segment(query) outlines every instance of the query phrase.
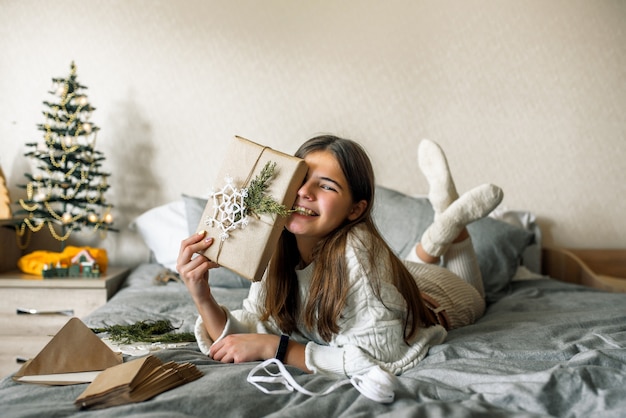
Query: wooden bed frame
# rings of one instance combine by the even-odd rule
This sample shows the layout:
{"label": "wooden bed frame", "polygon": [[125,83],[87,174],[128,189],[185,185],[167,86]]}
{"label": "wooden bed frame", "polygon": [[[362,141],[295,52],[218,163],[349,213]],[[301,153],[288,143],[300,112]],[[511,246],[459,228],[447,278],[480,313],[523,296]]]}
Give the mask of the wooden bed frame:
{"label": "wooden bed frame", "polygon": [[542,273],[559,280],[583,285],[609,291],[626,293],[626,249],[570,249],[546,247],[542,249]]}

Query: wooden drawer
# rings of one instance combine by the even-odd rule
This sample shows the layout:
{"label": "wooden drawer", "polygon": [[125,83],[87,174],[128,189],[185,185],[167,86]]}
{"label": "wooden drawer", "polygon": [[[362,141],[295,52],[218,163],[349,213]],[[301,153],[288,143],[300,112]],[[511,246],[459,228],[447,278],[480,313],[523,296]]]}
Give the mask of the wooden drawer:
{"label": "wooden drawer", "polygon": [[2,302],[0,309],[0,315],[12,314],[16,314],[16,308],[23,308],[36,309],[44,311],[73,310],[73,316],[82,317],[91,312],[98,307],[104,305],[107,300],[106,289],[74,289],[52,288],[32,288],[28,289],[0,288],[0,299]]}
{"label": "wooden drawer", "polygon": [[[54,333],[64,325],[70,317],[75,316],[81,318],[92,312],[97,308],[105,304],[107,300],[106,289],[79,289],[47,288],[0,288],[0,299],[3,303],[0,307],[0,335],[44,335],[50,333]],[[36,310],[43,313],[37,314],[18,314],[17,309]],[[67,311],[67,313],[53,313],[58,311]]]}
{"label": "wooden drawer", "polygon": [[17,362],[16,359],[29,359],[35,357],[48,343],[52,339],[52,335],[44,336],[2,336],[0,339],[0,379],[15,372],[20,368],[22,364]]}

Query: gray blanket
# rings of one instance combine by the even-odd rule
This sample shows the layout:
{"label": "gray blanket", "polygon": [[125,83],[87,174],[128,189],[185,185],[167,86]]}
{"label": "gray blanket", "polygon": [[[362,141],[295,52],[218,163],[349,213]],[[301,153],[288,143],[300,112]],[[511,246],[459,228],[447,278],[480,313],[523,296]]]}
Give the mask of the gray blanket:
{"label": "gray blanket", "polygon": [[[247,382],[245,377],[256,364],[219,364],[201,354],[194,343],[184,347],[153,352],[161,359],[195,363],[205,374],[202,378],[159,395],[149,401],[88,412],[76,410],[72,403],[87,385],[58,387],[18,384],[7,378],[0,382],[0,399],[3,417],[123,416],[128,417],[197,417],[201,416],[240,417],[272,416],[278,417],[383,416],[424,416],[433,417],[502,416],[617,417],[626,415],[626,295],[607,293],[546,279],[514,282],[507,295],[489,306],[483,318],[473,325],[450,332],[445,343],[431,348],[429,354],[418,366],[399,377],[393,404],[380,404],[366,398],[350,385],[343,386],[326,396],[313,398],[296,392],[284,395],[266,395]],[[159,287],[150,282],[161,267],[151,264],[138,267],[122,290],[107,304],[84,320],[90,326],[165,318],[180,326],[183,331],[191,330],[197,314],[183,285],[178,282]],[[320,392],[335,382],[332,378],[306,374],[289,367],[297,382],[310,391]],[[214,287],[215,297],[231,308],[237,308],[247,293],[245,288]]]}

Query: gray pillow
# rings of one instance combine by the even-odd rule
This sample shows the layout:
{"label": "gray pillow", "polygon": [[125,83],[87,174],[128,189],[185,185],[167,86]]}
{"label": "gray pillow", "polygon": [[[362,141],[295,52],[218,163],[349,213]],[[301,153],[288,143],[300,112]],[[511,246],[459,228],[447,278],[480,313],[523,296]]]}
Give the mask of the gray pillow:
{"label": "gray pillow", "polygon": [[[533,242],[534,234],[529,231],[492,218],[487,217],[470,224],[468,228],[478,259],[483,279],[487,302],[494,302],[505,294],[518,267],[526,247]],[[382,186],[377,186],[373,215],[380,232],[391,247],[400,257],[405,257],[418,241],[425,230],[432,222],[434,213],[429,201],[424,197],[411,197],[405,194]]]}
{"label": "gray pillow", "polygon": [[187,224],[189,235],[190,236],[195,233],[200,222],[201,217],[207,202],[206,198],[195,197],[184,194],[182,194],[182,199],[184,203],[187,221]]}

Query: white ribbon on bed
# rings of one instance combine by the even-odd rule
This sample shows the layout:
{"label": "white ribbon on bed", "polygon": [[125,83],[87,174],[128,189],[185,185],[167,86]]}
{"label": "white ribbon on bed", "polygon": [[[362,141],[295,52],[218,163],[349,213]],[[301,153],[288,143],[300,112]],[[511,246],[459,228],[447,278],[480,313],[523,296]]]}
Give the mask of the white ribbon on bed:
{"label": "white ribbon on bed", "polygon": [[[337,382],[322,392],[312,392],[299,385],[280,360],[271,358],[254,367],[248,375],[247,381],[255,386],[261,391],[267,394],[289,394],[295,390],[299,392],[313,397],[326,395],[332,392],[341,386],[348,384],[352,384],[359,392],[368,398],[377,402],[384,403],[390,403],[394,401],[395,395],[393,389],[395,385],[394,376],[379,367],[374,367],[367,372],[361,375],[356,375],[349,379],[342,380]],[[282,384],[286,389],[276,389],[272,390],[265,387],[261,384]],[[278,372],[272,372],[267,367],[274,363],[278,368]],[[256,375],[258,371],[263,371],[268,374],[266,376]]]}

